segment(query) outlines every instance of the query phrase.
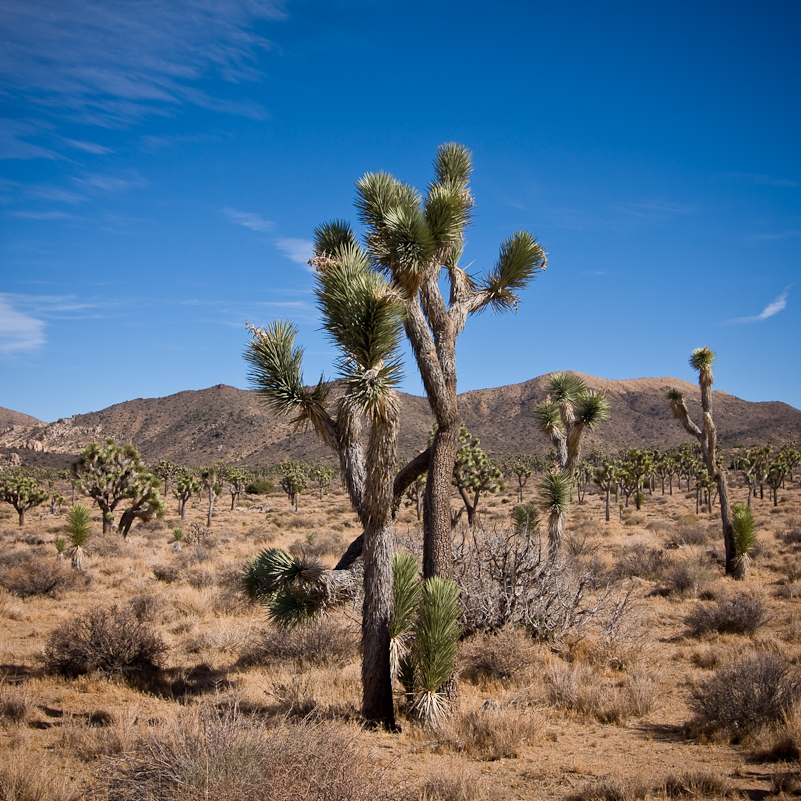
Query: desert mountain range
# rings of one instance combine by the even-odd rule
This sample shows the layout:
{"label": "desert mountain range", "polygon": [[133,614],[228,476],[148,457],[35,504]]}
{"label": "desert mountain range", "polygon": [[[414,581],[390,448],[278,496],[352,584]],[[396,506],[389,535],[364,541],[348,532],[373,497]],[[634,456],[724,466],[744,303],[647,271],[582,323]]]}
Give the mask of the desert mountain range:
{"label": "desert mountain range", "polygon": [[[333,457],[310,431],[296,432],[288,421],[271,413],[256,391],[219,385],[200,391],[186,391],[162,398],[131,400],[94,412],[47,424],[25,414],[0,408],[0,455],[17,452],[23,464],[67,464],[89,442],[109,437],[136,445],[147,463],[163,458],[187,465],[204,465],[217,460],[246,465],[271,464],[289,458],[334,462]],[[665,392],[671,386],[684,392],[693,418],[700,423],[700,392],[696,385],[672,378],[644,378],[614,381],[577,373],[591,387],[607,392],[611,406],[610,418],[586,438],[585,453],[595,446],[609,453],[630,447],[657,447],[665,450],[687,440],[687,435],[670,414]],[[550,447],[531,419],[531,409],[546,396],[548,374],[518,384],[463,393],[458,400],[464,422],[491,456],[520,452],[543,453]],[[801,440],[801,411],[781,402],[748,402],[719,391],[714,392],[714,418],[723,447]],[[402,424],[399,455],[406,459],[425,447],[433,421],[426,398],[402,394]]]}

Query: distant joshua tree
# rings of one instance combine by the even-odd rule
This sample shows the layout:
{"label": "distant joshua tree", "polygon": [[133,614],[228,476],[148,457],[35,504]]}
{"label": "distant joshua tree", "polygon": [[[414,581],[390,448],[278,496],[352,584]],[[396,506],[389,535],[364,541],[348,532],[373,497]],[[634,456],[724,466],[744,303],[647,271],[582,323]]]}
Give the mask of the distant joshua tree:
{"label": "distant joshua tree", "polygon": [[674,417],[680,421],[687,432],[700,443],[703,461],[709,477],[717,486],[721,514],[722,528],[725,550],[725,573],[737,579],[745,578],[748,563],[737,550],[728,493],[728,486],[725,470],[719,466],[717,458],[717,432],[712,416],[712,392],[713,376],[712,367],[716,354],[708,347],[694,349],[690,358],[690,365],[698,371],[703,416],[701,428],[691,420],[682,392],[676,389],[670,389],[667,394]]}
{"label": "distant joshua tree", "polygon": [[18,513],[18,523],[21,528],[24,524],[26,511],[45,502],[49,497],[48,491],[40,486],[36,479],[22,468],[10,468],[0,473],[0,500],[10,503]]}
{"label": "distant joshua tree", "polygon": [[536,406],[532,413],[542,432],[549,437],[556,451],[558,461],[547,474],[540,486],[540,501],[549,515],[548,524],[549,547],[551,558],[556,558],[560,552],[565,520],[575,482],[575,475],[581,456],[581,438],[585,429],[592,431],[609,415],[610,404],[605,395],[589,388],[579,377],[568,373],[554,373],[550,378],[546,400]]}

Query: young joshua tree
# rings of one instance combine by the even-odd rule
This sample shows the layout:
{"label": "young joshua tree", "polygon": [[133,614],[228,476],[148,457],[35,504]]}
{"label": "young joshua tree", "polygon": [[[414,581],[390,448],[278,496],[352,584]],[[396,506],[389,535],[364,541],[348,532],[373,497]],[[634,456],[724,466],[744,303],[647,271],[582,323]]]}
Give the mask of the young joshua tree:
{"label": "young joshua tree", "polygon": [[71,557],[71,564],[72,568],[79,571],[83,571],[83,560],[86,555],[86,546],[92,535],[92,526],[90,510],[84,504],[77,503],[72,506],[67,514],[66,529],[69,545],[64,552],[66,556]]}
{"label": "young joshua tree", "polygon": [[548,527],[550,556],[555,559],[559,554],[564,526],[572,488],[575,482],[575,473],[581,457],[581,438],[585,429],[591,431],[608,417],[610,405],[605,395],[587,387],[583,380],[572,374],[562,372],[551,375],[546,400],[536,406],[532,413],[542,432],[550,438],[557,455],[557,466],[546,475],[539,495],[549,515]]}
{"label": "young joshua tree", "polygon": [[678,389],[670,389],[667,394],[674,417],[680,421],[687,432],[700,443],[703,461],[709,477],[717,486],[725,551],[725,573],[736,579],[744,579],[747,569],[747,560],[741,558],[737,551],[732,520],[732,512],[729,504],[727,479],[725,471],[719,466],[717,458],[717,432],[712,416],[712,392],[713,376],[712,367],[716,354],[708,347],[694,349],[690,358],[690,365],[698,371],[703,416],[701,428],[691,420],[683,395]]}
{"label": "young joshua tree", "polygon": [[337,364],[345,392],[332,398],[331,387],[322,380],[311,390],[304,388],[301,368],[302,350],[294,345],[296,330],[290,323],[274,322],[264,329],[251,327],[252,338],[244,356],[251,366],[250,378],[275,412],[294,415],[296,425],[311,424],[319,437],[338,454],[343,481],[363,526],[364,596],[362,626],[363,651],[362,672],[362,711],[367,723],[395,729],[390,666],[390,626],[392,615],[392,560],[394,540],[394,484],[400,409],[396,387],[401,375],[398,353],[404,308],[396,286],[373,270],[363,249],[351,242],[321,249],[319,231],[316,251],[327,255],[317,260],[317,297],[324,327],[342,354]]}

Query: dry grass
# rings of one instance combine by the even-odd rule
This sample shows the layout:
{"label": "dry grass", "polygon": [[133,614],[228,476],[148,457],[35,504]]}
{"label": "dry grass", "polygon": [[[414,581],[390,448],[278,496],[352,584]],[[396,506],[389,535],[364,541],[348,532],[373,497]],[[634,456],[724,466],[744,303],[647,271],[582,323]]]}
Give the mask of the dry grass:
{"label": "dry grass", "polygon": [[[746,582],[736,584],[722,576],[719,518],[693,514],[695,498],[647,496],[642,510],[605,524],[602,499],[592,494],[569,514],[566,544],[569,559],[593,579],[591,596],[606,597],[606,603],[581,630],[555,641],[538,641],[514,628],[467,638],[461,645],[459,701],[447,725],[434,734],[399,716],[402,734],[360,733],[356,727],[360,703],[359,609],[344,610],[315,631],[285,635],[269,628],[260,609],[244,601],[238,587],[240,566],[264,545],[315,549],[329,567],[358,530],[343,492],[336,488],[321,501],[312,493],[303,496],[299,515],[277,494],[235,511],[219,509],[209,534],[176,552],[169,542],[173,527],[205,522],[202,508],[191,507],[188,522],[169,515],[160,526],[134,527],[127,542],[99,535],[78,589],[47,585],[30,565],[46,576],[58,571],[52,540],[62,521],[33,515],[22,535],[11,519],[0,532],[0,574],[20,583],[21,592],[0,590],[0,799],[134,798],[152,785],[132,786],[130,769],[156,770],[153,748],[173,749],[181,764],[181,783],[158,793],[158,798],[269,797],[270,787],[255,782],[246,746],[257,729],[263,745],[276,735],[306,757],[307,797],[365,796],[473,801],[585,798],[724,798],[741,789],[761,795],[796,792],[801,729],[797,705],[784,706],[776,718],[732,730],[726,720],[717,731],[692,730],[704,741],[686,735],[696,692],[742,658],[743,647],[784,660],[790,679],[801,662],[800,536],[801,492],[795,483],[784,492],[788,499],[774,515],[768,502],[753,501],[763,547]],[[43,672],[42,653],[52,632],[114,604],[167,645],[158,674],[136,684],[96,672],[73,679]],[[690,640],[685,622],[697,607],[716,612],[737,596],[761,603],[765,615],[746,637],[716,623]],[[237,746],[218,772],[191,771],[209,756],[220,730]],[[342,755],[369,778],[363,789],[335,782],[325,770],[345,764]],[[403,509],[398,537],[419,550],[420,533],[413,509]],[[508,525],[510,503],[487,506],[482,520],[487,530]],[[276,739],[275,770],[301,771],[293,757],[280,756]],[[617,617],[615,604],[632,587],[632,603]],[[758,756],[762,764],[757,772],[742,766]],[[340,751],[318,741],[322,732]],[[732,497],[740,501],[741,486],[733,485]],[[315,748],[327,764],[308,755]],[[274,792],[294,792],[289,784]]]}

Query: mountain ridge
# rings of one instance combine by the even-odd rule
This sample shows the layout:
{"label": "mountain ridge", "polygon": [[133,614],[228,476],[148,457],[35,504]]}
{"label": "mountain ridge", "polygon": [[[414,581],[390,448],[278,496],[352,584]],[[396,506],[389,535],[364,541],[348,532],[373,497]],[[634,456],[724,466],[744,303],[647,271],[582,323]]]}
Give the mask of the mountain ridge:
{"label": "mountain ridge", "polygon": [[[291,422],[272,413],[255,390],[243,390],[221,384],[201,390],[186,390],[160,398],[136,398],[99,410],[46,424],[26,414],[0,408],[0,450],[18,452],[24,463],[39,461],[47,454],[73,456],[92,441],[112,437],[121,442],[133,442],[149,463],[165,458],[184,464],[202,465],[217,460],[245,464],[273,463],[290,457],[334,462],[334,455],[321,444],[312,431],[295,432]],[[611,453],[627,447],[671,447],[687,440],[687,435],[670,413],[665,393],[671,386],[684,392],[692,417],[700,419],[700,389],[694,384],[665,376],[615,380],[576,373],[590,387],[605,392],[610,400],[611,418],[585,437],[585,452],[594,446]],[[465,391],[458,398],[463,420],[474,436],[480,437],[483,448],[492,456],[518,452],[543,453],[550,447],[531,416],[531,408],[545,398],[550,374],[498,388]],[[781,402],[747,402],[721,391],[714,391],[714,416],[723,447],[801,440],[801,411]],[[407,459],[426,446],[433,420],[426,398],[401,393],[400,457]]]}

